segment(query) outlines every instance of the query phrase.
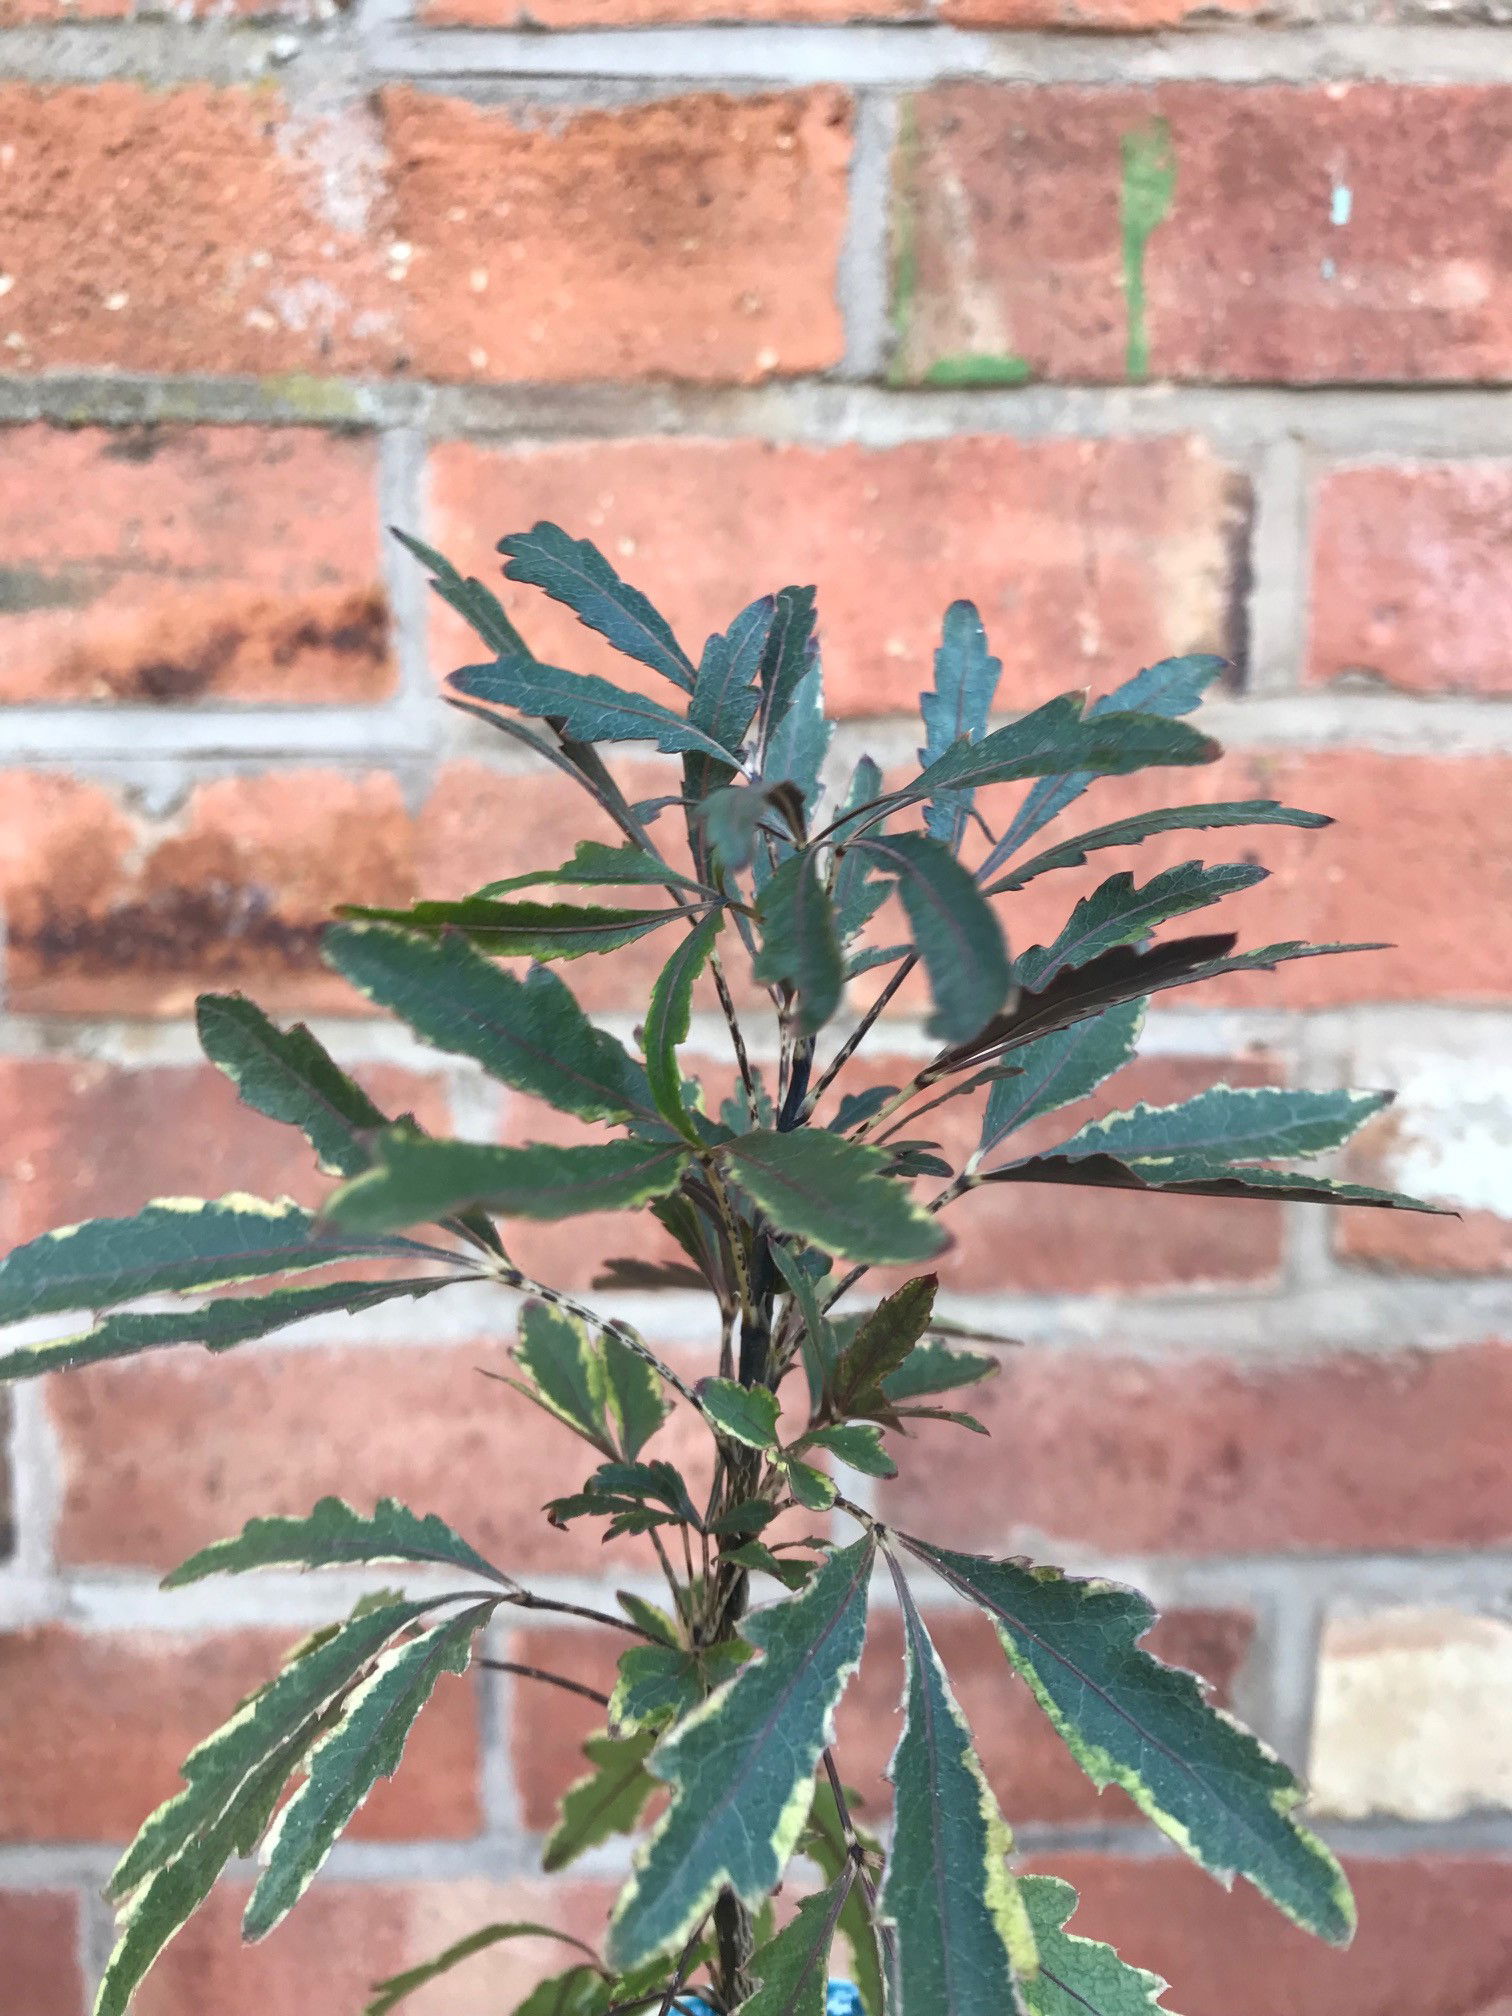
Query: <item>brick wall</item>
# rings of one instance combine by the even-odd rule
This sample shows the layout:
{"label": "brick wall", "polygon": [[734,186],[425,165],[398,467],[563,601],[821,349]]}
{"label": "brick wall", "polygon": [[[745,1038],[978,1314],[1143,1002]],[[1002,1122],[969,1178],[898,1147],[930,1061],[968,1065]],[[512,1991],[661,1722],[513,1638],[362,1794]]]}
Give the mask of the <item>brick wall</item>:
{"label": "brick wall", "polygon": [[[1187,2016],[1491,2016],[1512,2006],[1512,1483],[1505,1454],[1512,1383],[1512,937],[1512,230],[1512,30],[1500,2],[941,0],[615,0],[373,0],[140,8],[124,0],[0,0],[0,894],[8,935],[0,1044],[0,1231],[5,1243],[158,1193],[312,1189],[304,1158],[195,1059],[187,1011],[207,982],[312,1016],[335,1049],[428,1123],[516,1137],[533,1115],[365,1017],[316,962],[317,925],[333,901],[461,891],[565,847],[577,807],[433,704],[434,679],[468,649],[380,532],[397,520],[486,572],[496,536],[548,514],[598,538],[693,636],[784,579],[818,579],[843,751],[900,755],[940,610],[958,593],[982,602],[1013,707],[1184,648],[1225,649],[1238,671],[1213,716],[1233,752],[1212,795],[1263,789],[1340,815],[1331,832],[1268,837],[1274,880],[1244,900],[1246,935],[1382,938],[1391,949],[1185,1000],[1152,1016],[1143,1092],[1170,1098],[1220,1077],[1403,1086],[1358,1166],[1460,1207],[1457,1222],[1036,1194],[979,1212],[949,1278],[955,1303],[1028,1339],[993,1394],[994,1443],[928,1438],[893,1499],[942,1535],[1125,1572],[1169,1608],[1159,1636],[1314,1778],[1325,1830],[1352,1865],[1364,1926],[1352,1956],[1325,1956],[1244,1897],[1228,1899],[1072,1774],[969,1616],[938,1619],[1026,1852],[1085,1887],[1084,1923],[1171,1975]],[[0,1918],[5,2016],[78,2016],[109,1935],[96,1894],[115,1847],[174,1785],[176,1763],[300,1629],[353,1590],[273,1578],[159,1598],[154,1575],[249,1514],[390,1491],[448,1515],[544,1587],[581,1592],[608,1571],[596,1545],[539,1526],[560,1448],[476,1373],[499,1358],[508,1314],[452,1298],[211,1359],[176,1354],[15,1394],[0,1605]],[[555,1889],[530,1872],[584,1723],[575,1703],[485,1674],[440,1695],[402,1772],[282,1934],[242,1955],[229,1896],[178,1942],[140,2001],[143,2016],[280,2016],[359,2007],[364,1985],[492,1915],[593,1927],[620,1865],[607,1853]],[[855,1777],[874,1787],[893,1735],[895,1632],[884,1615],[848,1718]],[[506,1948],[415,2007],[424,2016],[497,2012],[527,1961]],[[647,984],[635,952],[572,976],[627,1031]],[[610,1655],[591,1633],[520,1633],[498,1646],[593,1677]],[[540,1234],[532,1257],[565,1284],[586,1278],[583,1228]],[[690,1309],[625,1301],[670,1352],[700,1343]]]}

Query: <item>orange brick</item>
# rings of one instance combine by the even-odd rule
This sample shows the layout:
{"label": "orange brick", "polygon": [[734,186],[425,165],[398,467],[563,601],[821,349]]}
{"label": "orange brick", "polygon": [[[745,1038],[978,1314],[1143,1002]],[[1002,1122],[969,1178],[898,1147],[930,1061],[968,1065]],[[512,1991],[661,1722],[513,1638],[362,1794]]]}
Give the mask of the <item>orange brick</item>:
{"label": "orange brick", "polygon": [[1312,1362],[1229,1362],[1213,1357],[1149,1361],[1050,1349],[1014,1350],[997,1380],[976,1390],[975,1408],[991,1431],[991,1440],[921,1423],[904,1475],[880,1488],[884,1517],[945,1543],[1036,1551],[1065,1541],[1113,1553],[1223,1554],[1473,1548],[1503,1545],[1512,1527],[1512,1503],[1497,1430],[1512,1375],[1512,1349],[1490,1343],[1436,1352],[1342,1354]]}
{"label": "orange brick", "polygon": [[[944,1662],[988,1777],[1011,1824],[1145,1824],[1131,1802],[1115,1787],[1100,1796],[1076,1764],[1026,1686],[1015,1675],[989,1622],[974,1610],[925,1611],[925,1622]],[[903,1636],[897,1613],[872,1611],[862,1668],[847,1693],[838,1720],[837,1756],[846,1782],[858,1790],[874,1823],[891,1812],[893,1794],[884,1774],[902,1732]],[[1238,1612],[1174,1610],[1163,1615],[1144,1643],[1153,1656],[1197,1672],[1214,1686],[1213,1698],[1226,1706],[1254,1633],[1253,1619]],[[931,1577],[913,1576],[916,1594],[927,1601]]]}
{"label": "orange brick", "polygon": [[0,1890],[0,1950],[6,1958],[7,1991],[19,2016],[85,2016],[84,1986],[79,1963],[78,1903],[70,1893]]}
{"label": "orange brick", "polygon": [[1487,695],[1512,693],[1512,672],[1504,642],[1512,625],[1512,586],[1508,582],[1505,556],[1512,539],[1512,463],[1465,462],[1440,464],[1366,465],[1333,470],[1320,480],[1313,499],[1311,623],[1307,676],[1313,683],[1366,681],[1412,692],[1458,692]]}
{"label": "orange brick", "polygon": [[1152,31],[1201,22],[1207,26],[1270,12],[1261,0],[1222,0],[1219,6],[1206,5],[1204,0],[940,0],[939,18],[964,27],[1010,29],[1045,28],[1126,32]]}
{"label": "orange brick", "polygon": [[[1191,437],[1088,441],[967,436],[882,449],[691,439],[577,442],[539,447],[447,443],[433,453],[426,537],[464,569],[498,585],[497,539],[546,517],[595,542],[661,607],[691,653],[753,598],[790,582],[817,582],[829,711],[852,717],[916,712],[949,602],[966,595],[981,606],[993,648],[1005,663],[998,704],[1011,712],[1079,683],[1118,679],[1160,655],[1234,645],[1248,499],[1242,482],[1204,443]],[[642,674],[534,590],[509,587],[509,600],[537,654],[675,698],[655,674]],[[437,611],[432,652],[438,674],[478,659],[478,644],[454,617]]]}
{"label": "orange brick", "polygon": [[6,602],[0,618],[0,702],[237,700],[280,703],[368,701],[389,691],[394,680],[379,562],[374,441],[301,429],[175,428],[123,431],[29,426],[8,431],[0,476]]}
{"label": "orange brick", "polygon": [[[855,20],[929,19],[929,0],[533,0],[527,19],[534,25],[548,29],[631,27],[697,22],[804,23],[842,23]],[[422,0],[421,15],[430,24],[514,28],[525,18],[514,0]]]}
{"label": "orange brick", "polygon": [[[555,1826],[559,1798],[588,1768],[581,1746],[586,1737],[606,1727],[606,1712],[594,1703],[545,1683],[518,1676],[511,1679],[510,1746],[522,1821],[531,1832],[545,1833]],[[619,1654],[637,1641],[629,1637],[595,1629],[572,1630],[544,1627],[512,1633],[503,1657],[571,1678],[607,1694],[614,1689]]]}
{"label": "orange brick", "polygon": [[[179,1787],[179,1767],[192,1749],[225,1721],[246,1694],[269,1678],[301,1632],[241,1629],[220,1634],[81,1632],[59,1623],[0,1635],[0,1837],[7,1841],[127,1842],[152,1810]],[[379,1785],[354,1822],[354,1833],[367,1839],[467,1838],[480,1828],[477,1698],[472,1681],[447,1675],[412,1735],[400,1773]]]}
{"label": "orange brick", "polygon": [[[1139,374],[1140,303],[1151,376],[1196,381],[1382,382],[1502,380],[1512,369],[1512,265],[1498,227],[1493,179],[1512,127],[1512,93],[1500,86],[1435,88],[1364,83],[1301,87],[1188,83],[1133,90],[945,84],[913,99],[898,156],[897,314],[903,333],[897,369],[906,379],[957,383],[984,368],[1047,379],[1114,381]],[[1167,131],[1176,174],[1174,197],[1145,244],[1134,282],[1126,287],[1122,194],[1131,135],[1155,146]]]}

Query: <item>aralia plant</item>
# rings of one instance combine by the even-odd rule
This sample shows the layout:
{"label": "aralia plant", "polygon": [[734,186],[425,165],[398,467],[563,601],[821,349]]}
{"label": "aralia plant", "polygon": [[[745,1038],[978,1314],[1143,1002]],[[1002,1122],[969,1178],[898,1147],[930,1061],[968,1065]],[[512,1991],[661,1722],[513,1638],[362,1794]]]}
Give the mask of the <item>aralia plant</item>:
{"label": "aralia plant", "polygon": [[[919,1605],[922,1585],[986,1612],[1003,1644],[1005,1689],[1026,1685],[1092,1784],[1116,1787],[1220,1883],[1242,1875],[1296,1923],[1339,1945],[1355,1924],[1348,1885],[1332,1854],[1298,1819],[1302,1790],[1275,1755],[1140,1646],[1155,1613],[1135,1591],[1041,1564],[964,1554],[873,1516],[866,1481],[893,1476],[919,1418],[985,1432],[957,1400],[1001,1361],[934,1307],[954,1201],[991,1187],[1010,1230],[1017,1186],[1058,1183],[1171,1195],[1419,1209],[1407,1198],[1280,1166],[1338,1148],[1385,1100],[1379,1093],[1217,1085],[1176,1106],[1135,1105],[1020,1153],[1017,1130],[1085,1098],[1130,1060],[1151,995],[1351,947],[1282,942],[1240,952],[1228,932],[1155,937],[1161,927],[1262,878],[1259,866],[1199,863],[1102,879],[1047,944],[1018,944],[1011,899],[1031,882],[1164,833],[1328,824],[1270,799],[1186,804],[1042,839],[1103,776],[1210,763],[1217,745],[1186,721],[1221,668],[1211,656],[1162,661],[1090,704],[1077,692],[990,727],[1000,668],[970,603],[950,607],[935,657],[916,774],[890,784],[866,757],[832,798],[821,781],[829,742],[811,588],[764,595],[690,657],[665,619],[590,546],[545,523],[501,542],[507,578],[541,589],[667,686],[663,699],[537,660],[492,591],[406,539],[486,654],[448,681],[451,702],[531,752],[608,816],[619,837],[455,900],[347,910],[323,940],[328,963],[375,1006],[514,1089],[604,1132],[575,1146],[442,1140],[380,1110],[303,1025],[284,1030],[238,994],[199,1000],[201,1042],[252,1109],[302,1130],[334,1186],[318,1212],[246,1195],[165,1201],[35,1238],[0,1263],[0,1320],[89,1312],[85,1329],[10,1349],[0,1372],[13,1379],[182,1344],[239,1349],[302,1319],[485,1282],[523,1298],[502,1405],[537,1405],[588,1448],[588,1473],[544,1513],[648,1542],[667,1593],[584,1614],[624,1634],[616,1686],[543,1858],[554,1869],[640,1822],[663,1792],[605,1932],[522,2003],[519,2016],[703,2009],[754,2016],[820,2016],[831,1968],[852,1978],[867,2016],[1122,2016],[1157,2007],[1165,1983],[1072,1929],[1069,1885],[1013,1870],[1010,1837]],[[156,1957],[234,1860],[261,1851],[243,1933],[260,1940],[293,1908],[446,1673],[464,1671],[496,1614],[571,1608],[530,1590],[427,1509],[323,1499],[305,1516],[259,1518],[175,1569],[167,1587],[250,1570],[401,1563],[426,1572],[310,1636],[184,1763],[182,1788],[148,1818],[109,1883],[121,1921],[97,2016],[121,2016]],[[607,1290],[702,1290],[718,1318],[706,1377],[666,1364],[633,1327],[525,1276],[510,1257],[511,1221],[648,1210],[655,1239],[599,1276]],[[901,1614],[905,1659],[888,1847],[859,1823],[833,1731],[879,1589]],[[559,967],[655,936],[668,948],[633,1048],[587,1018]],[[928,988],[930,1053],[900,1086],[848,1083],[857,1050],[916,970]],[[682,1057],[696,988],[728,1027],[730,1090],[704,1092]],[[371,2016],[500,1939],[554,1935],[546,1926],[492,1925],[374,1991]],[[672,760],[661,795],[631,803],[602,752],[647,743]],[[979,1145],[956,1167],[930,1134],[930,1111],[961,1098],[980,1108]],[[657,1448],[674,1408],[707,1433],[706,1463],[689,1475]],[[870,1268],[924,1270],[868,1307]],[[1004,818],[995,793],[1026,786]]]}

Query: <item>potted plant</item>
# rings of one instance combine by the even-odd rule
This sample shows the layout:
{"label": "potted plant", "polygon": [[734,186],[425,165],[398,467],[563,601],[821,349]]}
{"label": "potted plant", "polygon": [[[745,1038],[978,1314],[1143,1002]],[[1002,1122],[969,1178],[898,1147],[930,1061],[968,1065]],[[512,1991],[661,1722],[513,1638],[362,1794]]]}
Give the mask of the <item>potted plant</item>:
{"label": "potted plant", "polygon": [[[1133,1106],[1026,1154],[1013,1141],[1026,1123],[1083,1099],[1129,1060],[1151,995],[1349,947],[1282,943],[1239,952],[1230,933],[1152,934],[1262,876],[1253,864],[1184,865],[1102,879],[1047,944],[1017,943],[1012,897],[1033,881],[1161,833],[1328,822],[1271,800],[1188,804],[1045,837],[1101,777],[1211,762],[1217,745],[1186,720],[1222,668],[1211,656],[1163,661],[1091,704],[1076,692],[991,728],[999,666],[970,603],[946,612],[914,774],[889,781],[865,758],[834,798],[820,782],[828,744],[812,589],[762,596],[692,658],[662,616],[591,546],[546,523],[501,542],[509,579],[541,588],[666,686],[660,697],[538,661],[492,591],[406,539],[486,652],[448,681],[451,703],[523,745],[606,813],[622,837],[454,900],[348,910],[325,937],[325,958],[374,1005],[510,1086],[603,1131],[577,1146],[443,1141],[381,1111],[304,1026],[282,1030],[240,995],[200,999],[202,1045],[253,1109],[303,1130],[334,1186],[319,1212],[247,1196],[167,1201],[37,1238],[0,1262],[0,1320],[89,1312],[83,1327],[0,1358],[12,1379],[178,1344],[238,1349],[304,1317],[485,1282],[524,1299],[508,1380],[591,1454],[544,1516],[645,1538],[666,1576],[666,1601],[587,1613],[624,1634],[616,1687],[545,1855],[552,1868],[638,1822],[663,1792],[601,1945],[582,1948],[521,2006],[533,2016],[683,2009],[820,2016],[832,1965],[854,1978],[830,2003],[874,2016],[1067,2016],[1155,2007],[1163,1983],[1072,1928],[1069,1886],[1012,1870],[1009,1835],[918,1604],[919,1584],[941,1584],[991,1617],[1005,1650],[1004,1687],[1026,1685],[1095,1786],[1119,1785],[1156,1826],[1224,1884],[1242,1875],[1301,1926],[1344,1944],[1355,1921],[1341,1868],[1298,1818],[1301,1789],[1274,1755],[1139,1645],[1154,1615],[1140,1594],[1039,1563],[976,1557],[888,1527],[851,1480],[893,1475],[919,1417],[980,1428],[957,1398],[999,1365],[938,1309],[932,1263],[949,1242],[951,1204],[990,1186],[1010,1223],[1016,1185],[1058,1183],[1168,1194],[1416,1209],[1409,1199],[1277,1166],[1338,1148],[1384,1101],[1383,1094],[1218,1085],[1174,1107]],[[391,1773],[440,1675],[465,1669],[497,1611],[557,1609],[423,1508],[323,1499],[307,1516],[262,1518],[183,1563],[166,1586],[266,1567],[404,1563],[446,1572],[408,1595],[385,1590],[308,1639],[183,1765],[184,1787],[147,1819],[109,1885],[122,1917],[97,2016],[121,2016],[152,1962],[234,1859],[262,1848],[243,1932],[260,1940],[292,1909],[378,1777]],[[525,1276],[510,1257],[510,1220],[649,1212],[657,1238],[601,1276],[609,1288],[696,1288],[712,1299],[721,1341],[703,1376],[684,1376],[629,1326]],[[906,1656],[889,1848],[857,1823],[833,1729],[879,1587],[901,1612]],[[634,1049],[588,1019],[558,967],[656,936],[667,949]],[[931,1051],[905,1085],[854,1084],[851,1060],[913,975],[928,990]],[[728,1027],[731,1090],[690,1082],[680,1052],[702,987]],[[370,2016],[499,1939],[554,1935],[545,1926],[493,1925],[375,1991]],[[603,752],[646,742],[672,760],[662,795],[631,803]],[[957,1098],[980,1108],[979,1144],[960,1166],[941,1158],[927,1115]],[[657,1435],[674,1407],[697,1418],[709,1461],[695,1472],[659,1454]],[[878,1301],[864,1278],[881,1265],[918,1270]],[[1020,786],[1006,824],[978,798]],[[746,1038],[754,1014],[767,1018],[764,1068]]]}

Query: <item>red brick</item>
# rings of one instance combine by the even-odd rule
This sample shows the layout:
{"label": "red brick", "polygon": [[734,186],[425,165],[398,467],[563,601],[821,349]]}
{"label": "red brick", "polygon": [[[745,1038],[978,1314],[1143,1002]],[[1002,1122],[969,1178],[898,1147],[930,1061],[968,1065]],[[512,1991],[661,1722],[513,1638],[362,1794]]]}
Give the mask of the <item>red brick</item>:
{"label": "red brick", "polygon": [[[944,1661],[990,1781],[1011,1824],[1145,1824],[1130,1801],[1115,1788],[1099,1797],[1026,1687],[1015,1676],[989,1623],[975,1611],[944,1610],[926,1614],[926,1625]],[[848,1691],[839,1715],[837,1754],[845,1780],[861,1793],[865,1809],[875,1820],[890,1812],[893,1792],[883,1776],[902,1729],[903,1638],[897,1613],[872,1611],[862,1669]],[[1164,1661],[1193,1670],[1214,1683],[1214,1699],[1226,1705],[1253,1635],[1253,1619],[1238,1613],[1182,1610],[1164,1614],[1146,1641],[1146,1649]],[[926,1596],[928,1578],[921,1579],[915,1593]]]}
{"label": "red brick", "polygon": [[[57,1544],[60,1558],[76,1564],[166,1568],[257,1514],[302,1514],[325,1492],[365,1505],[387,1494],[449,1520],[507,1570],[612,1573],[651,1559],[644,1541],[601,1545],[602,1526],[586,1521],[557,1533],[541,1514],[546,1500],[574,1487],[598,1458],[519,1395],[480,1374],[508,1370],[502,1340],[456,1345],[264,1346],[226,1358],[185,1350],[49,1379],[46,1403],[58,1435],[62,1498]],[[652,1450],[683,1462],[705,1439],[684,1413]]]}
{"label": "red brick", "polygon": [[1501,1858],[1407,1856],[1397,1860],[1350,1860],[1347,1865],[1359,1905],[1360,1932],[1348,1952],[1331,1951],[1287,1923],[1249,1886],[1240,1882],[1229,1897],[1197,1867],[1175,1856],[1137,1861],[1089,1855],[1033,1857],[1033,1866],[1072,1882],[1085,1897],[1072,1926],[1077,1933],[1111,1942],[1130,1959],[1160,1973],[1175,1985],[1166,1999],[1186,2016],[1401,2016],[1499,2016],[1512,1992],[1512,1864]]}
{"label": "red brick", "polygon": [[0,508],[7,601],[0,623],[0,702],[237,700],[288,703],[367,701],[388,692],[394,681],[378,552],[375,445],[370,438],[296,429],[262,432],[245,428],[114,430],[29,426],[8,431],[0,470]]}
{"label": "red brick", "polygon": [[319,935],[338,902],[406,902],[413,896],[412,833],[394,776],[303,770],[219,779],[196,786],[176,818],[139,820],[105,787],[56,774],[0,772],[0,901],[8,926],[10,1001],[19,1010],[44,1013],[183,1014],[204,988],[248,986],[268,1008],[351,1010],[355,997],[319,960]]}
{"label": "red brick", "polygon": [[[85,1217],[126,1215],[156,1196],[217,1196],[236,1188],[271,1197],[289,1194],[312,1206],[330,1192],[331,1180],[317,1171],[312,1151],[299,1131],[271,1122],[241,1105],[228,1079],[211,1066],[120,1069],[95,1062],[0,1058],[0,1107],[7,1115],[7,1131],[0,1145],[0,1249]],[[412,1114],[433,1132],[449,1132],[447,1101],[438,1081],[382,1065],[356,1073],[385,1111]]]}
{"label": "red brick", "polygon": [[[1200,381],[1370,382],[1496,380],[1512,374],[1512,263],[1500,233],[1495,179],[1512,130],[1512,93],[1501,87],[1418,88],[1366,83],[1307,88],[1194,83],[1135,90],[944,85],[914,99],[899,156],[900,375],[954,382],[985,354],[1003,369],[1049,379],[1117,380],[1138,372],[1137,323],[1125,294],[1120,202],[1125,141],[1167,125],[1177,168],[1174,200],[1146,244],[1142,274],[1151,376]],[[1335,224],[1339,189],[1352,193],[1348,221]]]}
{"label": "red brick", "polygon": [[926,20],[931,14],[930,0],[533,0],[527,12],[514,0],[421,0],[421,18],[433,25],[517,27],[526,23],[548,29],[634,27],[676,23],[841,23],[860,20]]}
{"label": "red brick", "polygon": [[1350,466],[1327,473],[1317,485],[1312,504],[1311,634],[1306,676],[1314,683],[1369,681],[1413,692],[1460,692],[1485,695],[1512,693],[1512,670],[1504,643],[1512,624],[1512,591],[1505,558],[1512,545],[1512,464],[1492,462]]}
{"label": "red brick", "polygon": [[269,88],[187,86],[165,93],[116,82],[89,88],[6,87],[0,118],[14,151],[1,212],[11,279],[3,320],[10,369],[110,367],[161,372],[398,374],[467,379],[671,377],[741,381],[825,368],[839,360],[843,333],[833,287],[846,210],[848,107],[834,91],[741,97],[694,95],[548,121],[401,87],[326,115],[297,109]]}
{"label": "red brick", "polygon": [[940,0],[939,19],[964,27],[1017,29],[1040,28],[1134,32],[1179,27],[1198,20],[1211,26],[1216,16],[1223,22],[1273,12],[1262,0],[1225,0],[1217,7],[1207,5],[1204,0]]}
{"label": "red brick", "polygon": [[[558,1800],[588,1768],[580,1748],[585,1738],[606,1727],[606,1712],[594,1703],[542,1682],[516,1676],[508,1682],[512,1695],[509,1717],[510,1747],[522,1822],[530,1832],[545,1833],[556,1823]],[[608,1694],[614,1689],[619,1654],[636,1641],[604,1630],[553,1629],[549,1626],[512,1633],[502,1657],[569,1677]]]}
{"label": "red brick", "polygon": [[5,1955],[8,1990],[16,2016],[85,2016],[84,1986],[79,1965],[78,1904],[72,1895],[59,1892],[0,1891],[0,1951]]}
{"label": "red brick", "polygon": [[[545,1922],[599,1943],[614,1895],[612,1886],[576,1881],[462,1879],[408,1884],[319,1880],[273,1937],[251,1948],[239,1941],[238,1921],[247,1897],[244,1885],[224,1883],[171,1945],[136,1997],[137,2016],[307,2016],[315,1992],[322,2010],[361,2010],[376,1979],[430,1959],[463,1936],[489,1922]],[[515,2006],[541,1976],[571,1964],[572,1950],[545,1940],[524,1939],[502,1943],[474,1957],[410,2001],[415,2016],[490,2016]]]}
{"label": "red brick", "polygon": [[[817,583],[830,710],[841,715],[915,714],[947,604],[961,595],[977,600],[1004,668],[999,704],[1014,710],[1087,680],[1117,679],[1161,654],[1233,646],[1247,508],[1243,482],[1194,437],[1088,441],[968,436],[881,449],[701,439],[578,442],[535,447],[446,444],[433,453],[426,536],[466,570],[498,582],[497,538],[547,517],[596,542],[662,608],[692,652],[755,596],[792,581]],[[558,607],[526,589],[509,593],[535,649],[567,665],[634,680],[641,676]],[[476,659],[477,645],[457,619],[437,610],[432,651],[438,674]],[[647,690],[668,692],[654,674],[643,675]]]}
{"label": "red brick", "polygon": [[[0,1840],[126,1843],[155,1806],[178,1789],[179,1766],[194,1747],[227,1719],[244,1696],[271,1676],[301,1632],[241,1629],[218,1634],[79,1632],[59,1623],[0,1635]],[[414,1731],[400,1773],[377,1788],[354,1822],[354,1833],[370,1838],[470,1837],[481,1825],[478,1785],[478,1718],[472,1682],[447,1676]]]}
{"label": "red brick", "polygon": [[991,1440],[921,1423],[909,1465],[898,1481],[881,1488],[886,1517],[948,1543],[1041,1552],[1063,1542],[1111,1553],[1208,1554],[1476,1548],[1503,1545],[1512,1528],[1512,1499],[1499,1431],[1512,1384],[1512,1348],[1488,1343],[1443,1351],[1340,1355],[1310,1363],[1181,1358],[1156,1362],[1061,1349],[1022,1349],[1008,1354],[1002,1375],[977,1391],[974,1407],[991,1431]]}

